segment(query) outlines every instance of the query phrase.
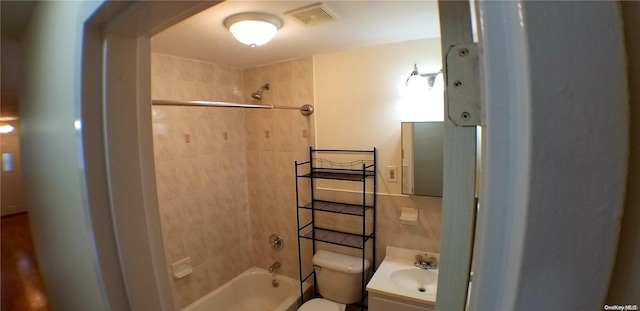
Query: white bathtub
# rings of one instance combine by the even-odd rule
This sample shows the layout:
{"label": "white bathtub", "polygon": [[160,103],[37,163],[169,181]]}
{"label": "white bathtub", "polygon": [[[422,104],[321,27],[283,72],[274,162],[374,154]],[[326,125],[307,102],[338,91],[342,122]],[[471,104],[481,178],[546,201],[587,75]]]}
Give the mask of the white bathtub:
{"label": "white bathtub", "polygon": [[[252,267],[217,289],[184,308],[182,311],[291,311],[297,310],[299,303],[300,289],[300,285],[299,281],[280,275],[276,275],[276,279],[280,283],[277,288],[272,286],[273,275],[262,268]],[[307,292],[310,286],[306,283],[304,289]]]}

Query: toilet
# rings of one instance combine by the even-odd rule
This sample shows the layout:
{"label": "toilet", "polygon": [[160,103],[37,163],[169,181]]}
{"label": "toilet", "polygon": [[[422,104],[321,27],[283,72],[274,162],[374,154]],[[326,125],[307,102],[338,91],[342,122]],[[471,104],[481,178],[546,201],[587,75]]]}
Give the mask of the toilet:
{"label": "toilet", "polygon": [[304,303],[297,311],[344,311],[346,308],[346,304],[351,304],[359,301],[362,293],[362,273],[366,273],[365,278],[368,274],[370,266],[370,261],[365,260],[363,270],[362,263],[362,258],[332,252],[324,250],[319,250],[313,257],[313,261],[316,277],[316,281],[318,288],[318,292],[323,298],[314,298]]}

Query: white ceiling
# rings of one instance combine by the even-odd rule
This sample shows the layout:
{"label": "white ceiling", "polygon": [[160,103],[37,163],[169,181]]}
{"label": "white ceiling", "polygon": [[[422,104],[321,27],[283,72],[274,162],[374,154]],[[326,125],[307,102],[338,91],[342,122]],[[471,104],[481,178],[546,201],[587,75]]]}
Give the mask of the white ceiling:
{"label": "white ceiling", "polygon": [[[283,15],[284,12],[317,3],[316,1],[239,1],[229,0],[212,7],[152,37],[152,50],[156,52],[190,58],[238,68],[248,68],[276,62],[310,56],[316,54],[376,45],[439,37],[439,26],[437,2],[433,1],[327,1],[323,3],[340,19],[329,23],[306,27]],[[222,23],[227,16],[243,12],[260,12],[275,15],[283,21],[283,25],[273,39],[265,45],[253,48],[238,42]]]}

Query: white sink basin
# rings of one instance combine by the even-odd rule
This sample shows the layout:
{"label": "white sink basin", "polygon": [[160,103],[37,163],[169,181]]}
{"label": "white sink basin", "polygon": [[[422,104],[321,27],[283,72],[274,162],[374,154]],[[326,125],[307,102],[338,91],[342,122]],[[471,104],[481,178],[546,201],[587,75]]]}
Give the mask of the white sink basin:
{"label": "white sink basin", "polygon": [[390,277],[391,281],[398,286],[407,290],[422,293],[426,293],[431,288],[435,287],[437,284],[438,275],[435,271],[416,268],[408,268],[391,272]]}
{"label": "white sink basin", "polygon": [[[388,246],[385,258],[380,265],[367,285],[367,291],[377,294],[393,297],[407,301],[412,301],[423,305],[427,304],[434,305],[437,293],[438,270],[426,270],[414,266],[415,257],[418,253],[424,255],[424,252],[398,248]],[[433,253],[428,254],[439,259],[439,254]]]}

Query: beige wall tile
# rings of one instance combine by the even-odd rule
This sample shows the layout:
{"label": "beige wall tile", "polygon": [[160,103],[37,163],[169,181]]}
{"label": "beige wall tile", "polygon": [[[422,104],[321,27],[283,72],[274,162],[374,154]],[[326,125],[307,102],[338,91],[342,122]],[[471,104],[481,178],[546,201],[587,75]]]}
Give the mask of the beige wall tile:
{"label": "beige wall tile", "polygon": [[250,68],[248,69],[244,69],[243,74],[243,86],[249,89],[254,89],[256,85],[261,82],[258,82],[258,78],[256,73],[257,69],[255,68]]}
{"label": "beige wall tile", "polygon": [[177,169],[177,179],[180,185],[180,193],[182,196],[193,195],[199,193],[202,189],[202,183],[200,179],[199,168],[196,161],[192,158],[187,158],[185,159],[178,160]]}
{"label": "beige wall tile", "polygon": [[157,121],[153,123],[154,147],[154,157],[156,161],[160,161],[171,160],[176,157],[176,153],[174,138],[175,131],[172,124],[168,122]]}
{"label": "beige wall tile", "polygon": [[[301,116],[298,111],[279,110],[261,111],[249,112],[245,121],[247,137],[247,158],[247,166],[248,178],[254,182],[250,183],[249,199],[251,203],[251,213],[254,260],[256,265],[266,268],[275,260],[279,260],[283,266],[281,273],[294,278],[298,278],[295,185],[293,166],[295,160],[306,161],[309,153],[305,153],[313,139],[310,132],[311,118]],[[252,92],[265,82],[271,83],[271,90],[264,92],[262,104],[297,106],[302,105],[293,99],[293,86],[301,83],[294,80],[294,66],[303,72],[302,76],[298,74],[297,78],[311,78],[303,74],[311,72],[312,66],[310,58],[304,62],[288,61],[245,70],[245,82]],[[285,250],[275,253],[265,242],[272,233],[280,234],[285,241]],[[299,92],[298,96],[307,103],[313,104],[313,92]],[[303,221],[308,221],[309,213],[302,212]],[[302,189],[301,193],[308,198],[309,190]],[[307,137],[303,138],[303,129],[307,131]]]}
{"label": "beige wall tile", "polygon": [[191,260],[192,266],[196,266],[200,265],[204,263],[208,260],[209,256],[209,252],[207,246],[207,239],[206,233],[203,225],[198,227],[189,227],[184,236],[182,236],[183,241],[187,254]]}
{"label": "beige wall tile", "polygon": [[281,62],[273,64],[272,70],[273,70],[272,74],[273,78],[272,81],[276,82],[281,81],[287,81],[292,80],[292,62],[290,61],[284,61],[286,62]]}
{"label": "beige wall tile", "polygon": [[193,195],[185,197],[181,199],[182,207],[185,213],[184,217],[187,228],[197,228],[201,227],[205,225],[204,210],[203,212],[204,205],[204,201],[201,194],[199,192]]}
{"label": "beige wall tile", "polygon": [[177,62],[173,62],[175,67],[174,69],[177,75],[177,78],[184,81],[195,81],[195,72],[196,62],[192,60],[181,58],[177,58]]}
{"label": "beige wall tile", "polygon": [[214,190],[221,185],[221,181],[218,174],[217,174],[215,158],[217,158],[211,154],[197,157],[194,161],[196,161],[198,168],[198,173],[200,176],[200,180],[202,184],[202,191],[209,191]]}
{"label": "beige wall tile", "polygon": [[224,273],[219,272],[225,270],[224,259],[224,253],[219,253],[217,256],[211,259],[206,263],[204,263],[210,267],[210,279],[212,286],[212,290],[217,288],[221,286],[226,282]]}
{"label": "beige wall tile", "polygon": [[225,231],[224,220],[219,219],[218,222],[205,226],[206,236],[207,236],[206,247],[208,251],[208,258],[212,259],[225,252],[229,248],[226,243],[225,236]]}
{"label": "beige wall tile", "polygon": [[269,94],[264,95],[272,98],[274,105],[289,106],[293,106],[292,101],[292,81],[288,80],[284,81],[279,81],[271,83],[271,87],[269,93]]}
{"label": "beige wall tile", "polygon": [[197,142],[198,133],[196,125],[190,120],[186,120],[184,121],[178,121],[174,123],[175,134],[174,141],[176,145],[178,158],[186,158],[193,157],[197,155],[199,150]]}
{"label": "beige wall tile", "polygon": [[179,237],[171,239],[164,238],[164,244],[166,252],[167,260],[167,265],[170,266],[170,264],[183,259],[183,258],[187,257],[185,247],[181,238]]}
{"label": "beige wall tile", "polygon": [[178,174],[177,160],[172,161],[160,161],[156,162],[156,182],[157,186],[158,198],[160,202],[165,202],[177,199],[180,194],[180,185],[176,178]]}
{"label": "beige wall tile", "polygon": [[215,78],[216,66],[213,64],[202,62],[201,61],[202,70],[200,71],[200,75],[197,77],[199,82],[210,83],[215,83]]}
{"label": "beige wall tile", "polygon": [[162,229],[163,235],[163,239],[166,240],[179,239],[185,232],[186,227],[185,220],[185,212],[182,208],[181,201],[179,200],[172,200],[170,201],[159,201],[159,209]]}
{"label": "beige wall tile", "polygon": [[313,65],[311,56],[310,57],[298,59],[291,61],[292,65],[292,79],[307,79],[313,77]]}
{"label": "beige wall tile", "polygon": [[210,265],[205,263],[200,265],[193,268],[192,279],[192,287],[194,291],[194,296],[201,297],[207,294],[214,289],[212,280],[211,276],[213,273]]}
{"label": "beige wall tile", "polygon": [[250,182],[260,182],[264,180],[261,175],[262,170],[260,168],[260,152],[257,151],[247,150],[246,155],[246,160],[247,180]]}
{"label": "beige wall tile", "polygon": [[189,275],[181,279],[177,279],[173,281],[175,291],[173,297],[177,308],[181,309],[185,307],[190,304],[197,299],[196,290],[193,285],[192,278],[193,280],[193,275]]}
{"label": "beige wall tile", "polygon": [[168,78],[164,78],[154,77],[154,84],[158,86],[152,89],[151,94],[152,98],[157,99],[172,99],[172,95],[175,93],[172,80]]}
{"label": "beige wall tile", "polygon": [[[173,279],[174,299],[178,307],[186,306],[230,279],[253,264],[246,170],[244,110],[240,109],[191,107],[153,107],[152,115],[154,134],[154,154],[156,158],[156,177],[164,242],[169,264],[187,256],[191,258],[194,271],[191,275],[179,280]],[[186,100],[210,100],[240,102],[244,96],[242,90],[243,70],[158,54],[152,54],[152,98]]]}
{"label": "beige wall tile", "polygon": [[307,104],[313,104],[313,81],[310,77],[305,79],[294,80],[291,85],[291,101],[296,103],[296,106]]}
{"label": "beige wall tile", "polygon": [[177,58],[170,56],[162,54],[152,53],[151,58],[151,74],[154,79],[154,83],[156,78],[175,78],[175,71],[174,73],[175,64],[173,63],[177,62]]}

